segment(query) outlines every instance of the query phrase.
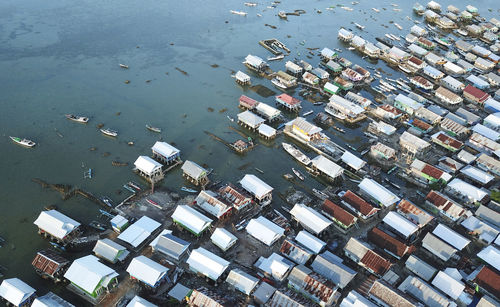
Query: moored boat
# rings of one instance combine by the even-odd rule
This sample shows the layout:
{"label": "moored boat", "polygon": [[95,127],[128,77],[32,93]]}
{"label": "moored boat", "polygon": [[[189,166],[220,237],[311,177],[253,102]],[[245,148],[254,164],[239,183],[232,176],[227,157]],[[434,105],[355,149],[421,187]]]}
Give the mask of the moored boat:
{"label": "moored boat", "polygon": [[118,132],[114,130],[107,128],[106,129],[102,128],[101,130],[100,128],[101,133],[103,133],[103,134],[108,136],[115,137],[118,135]]}
{"label": "moored boat", "polygon": [[36,145],[36,143],[35,142],[28,139],[16,137],[10,136],[8,137],[13,141],[18,144],[26,147],[30,147],[30,148]]}
{"label": "moored boat", "polygon": [[109,197],[103,196],[100,199],[101,201],[109,207],[113,208],[114,206],[112,201]]}
{"label": "moored boat", "polygon": [[283,142],[282,145],[283,148],[293,157],[298,161],[306,166],[310,164],[311,162],[310,158],[308,157],[297,148],[291,144]]}
{"label": "moored boat", "polygon": [[282,54],[279,55],[271,57],[267,57],[267,60],[270,61],[280,60],[284,58],[284,55]]}
{"label": "moored boat", "polygon": [[305,112],[303,115],[304,117],[312,114],[313,113],[315,112],[312,110],[309,111]]}
{"label": "moored boat", "polygon": [[101,223],[96,221],[93,221],[89,223],[89,226],[97,230],[102,231],[106,230],[106,229],[105,225]]}
{"label": "moored boat", "polygon": [[146,128],[151,131],[159,133],[161,133],[162,129],[161,131],[161,128],[151,126],[147,124],[146,123]]}
{"label": "moored boat", "polygon": [[129,67],[128,65],[123,64],[119,64],[120,67],[126,69],[130,68]]}
{"label": "moored boat", "polygon": [[180,188],[182,189],[181,190],[185,192],[192,193],[196,193],[199,192],[193,189],[189,188],[188,188],[184,186]]}
{"label": "moored boat", "polygon": [[244,16],[248,15],[246,14],[248,13],[241,11],[230,10],[231,13],[237,15]]}
{"label": "moored boat", "polygon": [[273,84],[274,85],[278,88],[284,90],[288,89],[287,88],[285,85],[275,78],[274,77],[271,81]]}
{"label": "moored boat", "polygon": [[358,28],[362,30],[366,27],[364,26],[363,26],[357,23],[354,23],[354,25]]}
{"label": "moored boat", "polygon": [[293,173],[302,181],[304,181],[305,178],[304,177],[302,173],[296,169],[294,168],[292,168]]}
{"label": "moored boat", "polygon": [[66,118],[73,121],[81,123],[86,123],[90,120],[89,119],[88,117],[74,115],[72,114],[65,114]]}

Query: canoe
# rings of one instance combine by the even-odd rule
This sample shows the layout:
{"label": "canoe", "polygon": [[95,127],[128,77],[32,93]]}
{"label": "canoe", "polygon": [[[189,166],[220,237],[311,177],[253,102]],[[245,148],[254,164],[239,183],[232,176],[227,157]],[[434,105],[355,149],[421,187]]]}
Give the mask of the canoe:
{"label": "canoe", "polygon": [[293,173],[301,180],[303,181],[305,179],[301,172],[299,171],[294,168],[292,168]]}
{"label": "canoe", "polygon": [[161,133],[162,129],[161,131],[161,128],[155,127],[148,125],[146,125],[146,128],[151,131],[159,133]]}
{"label": "canoe", "polygon": [[13,141],[18,144],[26,147],[30,147],[30,148],[36,145],[36,143],[30,140],[23,138],[22,139],[18,137],[9,136],[9,138]]}

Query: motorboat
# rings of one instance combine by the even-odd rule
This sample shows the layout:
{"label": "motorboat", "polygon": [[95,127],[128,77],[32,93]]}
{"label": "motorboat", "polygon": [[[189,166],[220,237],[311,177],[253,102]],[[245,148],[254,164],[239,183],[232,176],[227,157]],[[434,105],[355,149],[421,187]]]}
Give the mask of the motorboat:
{"label": "motorboat", "polygon": [[197,193],[198,191],[184,186],[180,188],[182,189],[181,190],[185,192],[192,193]]}
{"label": "motorboat", "polygon": [[157,127],[149,126],[151,125],[146,124],[146,128],[151,131],[158,133],[161,133],[162,131],[162,129]]}
{"label": "motorboat", "polygon": [[302,173],[296,169],[294,168],[292,168],[293,173],[302,181],[304,181],[305,178],[304,177]]}
{"label": "motorboat", "polygon": [[104,129],[105,128],[99,130],[103,133],[103,134],[108,136],[115,137],[118,135],[118,132],[114,130],[108,128]]}
{"label": "motorboat", "polygon": [[272,57],[267,57],[268,62],[269,61],[273,61],[280,60],[284,58],[284,55],[283,54],[279,54],[279,55]]}
{"label": "motorboat", "polygon": [[123,64],[119,64],[120,67],[126,69],[130,68],[129,67],[128,65]]}
{"label": "motorboat", "polygon": [[247,14],[246,12],[240,11],[230,10],[230,13],[237,15],[244,16],[248,15]]}
{"label": "motorboat", "polygon": [[88,117],[74,115],[72,114],[67,114],[65,115],[67,119],[80,123],[86,123],[90,120],[89,119]]}
{"label": "motorboat", "polygon": [[8,137],[13,141],[18,144],[26,147],[30,147],[30,148],[35,146],[36,144],[35,142],[28,139],[16,137],[10,136]]}
{"label": "motorboat", "polygon": [[310,164],[311,162],[310,158],[308,157],[297,148],[291,144],[283,142],[282,145],[282,146],[287,153],[288,153],[298,161],[306,166]]}
{"label": "motorboat", "polygon": [[312,114],[313,113],[315,112],[312,110],[306,112],[301,116],[305,116],[304,117]]}
{"label": "motorboat", "polygon": [[354,23],[354,25],[358,28],[362,30],[366,27],[364,26],[363,26],[357,23]]}

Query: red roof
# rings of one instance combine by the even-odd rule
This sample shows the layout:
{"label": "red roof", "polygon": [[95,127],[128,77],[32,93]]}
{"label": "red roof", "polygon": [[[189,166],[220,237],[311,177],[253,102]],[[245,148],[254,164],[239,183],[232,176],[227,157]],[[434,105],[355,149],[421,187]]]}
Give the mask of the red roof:
{"label": "red roof", "polygon": [[496,294],[497,297],[500,298],[500,274],[492,270],[486,266],[484,266],[478,274],[474,280],[479,286],[485,289],[492,294]]}
{"label": "red roof", "polygon": [[454,148],[457,149],[461,148],[463,145],[463,143],[453,138],[448,136],[444,133],[440,132],[436,138],[441,142]]}
{"label": "red roof", "polygon": [[413,56],[409,58],[410,59],[408,60],[412,62],[418,66],[420,66],[423,62],[423,61]]}
{"label": "red roof", "polygon": [[415,247],[406,245],[402,242],[384,232],[378,228],[374,227],[368,234],[368,240],[370,241],[379,247],[388,251],[399,257],[403,257],[406,254],[412,253],[415,249]]}
{"label": "red roof", "polygon": [[490,96],[486,93],[479,89],[471,85],[467,85],[464,90],[464,94],[466,93],[474,97],[481,103],[482,103],[487,100]]}
{"label": "red roof", "polygon": [[250,107],[254,107],[259,102],[247,96],[243,95],[241,95],[239,99],[240,104],[244,104],[249,106]]}
{"label": "red roof", "polygon": [[293,97],[289,95],[285,94],[280,94],[282,95],[276,96],[276,99],[278,99],[287,104],[292,105],[292,106],[300,103],[300,100]]}
{"label": "red roof", "polygon": [[370,269],[376,274],[378,275],[382,275],[389,270],[392,265],[391,262],[385,259],[371,250],[368,250],[366,254],[363,257],[360,262]]}
{"label": "red roof", "polygon": [[402,114],[402,111],[390,105],[386,104],[379,106],[379,108],[384,110],[390,113],[392,113],[396,115],[398,115]]}
{"label": "red roof", "polygon": [[435,206],[439,208],[445,205],[449,200],[435,192],[436,191],[431,191],[427,194],[426,199],[426,200],[430,202]]}
{"label": "red roof", "polygon": [[438,179],[443,175],[443,171],[440,170],[435,167],[428,164],[424,164],[426,165],[422,168],[421,172],[428,175],[433,178]]}
{"label": "red roof", "polygon": [[70,262],[58,254],[51,250],[44,250],[39,252],[38,252],[33,261],[32,260],[32,265],[37,269],[44,273],[49,274],[47,275],[52,276],[62,267]]}
{"label": "red roof", "polygon": [[432,126],[429,124],[419,119],[415,118],[412,122],[412,125],[424,131],[425,131],[429,130]]}
{"label": "red roof", "polygon": [[368,216],[373,213],[373,210],[378,210],[375,208],[363,199],[354,193],[349,190],[340,198],[358,211],[362,214],[366,216]]}
{"label": "red roof", "polygon": [[348,226],[352,225],[355,221],[355,216],[354,216],[336,204],[327,199],[326,199],[323,204],[322,209],[323,211],[345,225]]}

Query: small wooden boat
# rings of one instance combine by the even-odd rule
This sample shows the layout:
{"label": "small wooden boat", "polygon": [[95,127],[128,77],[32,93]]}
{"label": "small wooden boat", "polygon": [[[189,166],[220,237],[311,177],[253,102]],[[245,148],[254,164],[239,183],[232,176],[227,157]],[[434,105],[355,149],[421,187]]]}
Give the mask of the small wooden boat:
{"label": "small wooden boat", "polygon": [[96,221],[93,221],[89,223],[89,226],[97,230],[102,231],[106,230],[106,229],[105,225]]}
{"label": "small wooden boat", "polygon": [[162,129],[157,127],[149,126],[151,125],[146,124],[146,128],[151,131],[153,132],[160,133],[162,132]]}
{"label": "small wooden boat", "polygon": [[285,55],[281,54],[273,57],[267,57],[268,62],[269,61],[273,61],[280,60],[284,58],[284,56]]}
{"label": "small wooden boat", "polygon": [[100,199],[101,201],[109,207],[112,208],[114,207],[112,200],[109,197],[103,196]]}
{"label": "small wooden boat", "polygon": [[50,245],[56,249],[60,250],[61,251],[66,251],[66,248],[63,246],[57,243],[53,242],[49,242]]}
{"label": "small wooden boat", "polygon": [[355,48],[353,47],[348,47],[347,49],[351,51],[355,50]]}
{"label": "small wooden boat", "polygon": [[233,118],[228,115],[227,116],[228,120],[231,120],[229,121],[234,122],[234,118]]}
{"label": "small wooden boat", "polygon": [[302,173],[296,169],[294,168],[292,168],[293,173],[302,181],[304,181],[305,178],[304,177]]}
{"label": "small wooden boat", "polygon": [[183,186],[182,188],[181,186],[181,190],[185,192],[191,193],[195,193],[199,192],[193,189],[189,188]]}
{"label": "small wooden boat", "polygon": [[248,15],[247,14],[246,12],[240,11],[230,10],[230,13],[237,15],[244,16]]}
{"label": "small wooden boat", "polygon": [[71,114],[67,114],[65,115],[67,119],[80,123],[86,123],[90,120],[88,119],[90,118],[82,116],[78,116]]}
{"label": "small wooden boat", "polygon": [[313,104],[314,106],[318,106],[324,104],[324,102],[322,101],[318,101],[320,102],[314,102]]}
{"label": "small wooden boat", "polygon": [[264,171],[260,169],[255,167],[254,169],[259,172],[259,173],[264,174]]}
{"label": "small wooden boat", "polygon": [[123,64],[119,64],[120,67],[126,69],[130,68],[129,67],[128,65]]}
{"label": "small wooden boat", "polygon": [[124,187],[122,188],[124,188],[129,191],[135,194],[136,192],[135,190],[126,184],[122,186]]}
{"label": "small wooden boat", "polygon": [[103,215],[109,218],[110,219],[111,219],[115,217],[116,216],[106,211],[105,210],[99,209],[100,215]]}
{"label": "small wooden boat", "polygon": [[115,137],[118,135],[118,132],[114,130],[108,128],[104,129],[105,128],[99,130],[103,133],[103,134],[108,136]]}
{"label": "small wooden boat", "polygon": [[160,209],[162,209],[162,207],[156,202],[150,199],[146,199],[147,202],[152,205]]}
{"label": "small wooden boat", "polygon": [[332,128],[342,133],[345,133],[345,130],[337,126],[332,126]]}
{"label": "small wooden boat", "polygon": [[306,112],[303,114],[304,117],[310,115],[314,113],[314,112],[315,111],[311,110]]}
{"label": "small wooden boat", "polygon": [[35,146],[36,144],[36,143],[30,140],[23,138],[22,139],[18,137],[9,136],[9,138],[13,141],[18,144],[26,147],[30,147],[30,148]]}
{"label": "small wooden boat", "polygon": [[142,190],[140,186],[136,183],[132,181],[129,181],[127,184],[133,188],[139,191]]}
{"label": "small wooden boat", "polygon": [[285,11],[279,11],[278,14],[279,17],[283,19],[287,19],[287,16]]}
{"label": "small wooden boat", "polygon": [[357,23],[354,23],[356,27],[362,30],[366,27],[364,26],[363,26]]}

